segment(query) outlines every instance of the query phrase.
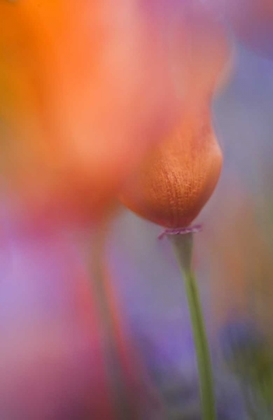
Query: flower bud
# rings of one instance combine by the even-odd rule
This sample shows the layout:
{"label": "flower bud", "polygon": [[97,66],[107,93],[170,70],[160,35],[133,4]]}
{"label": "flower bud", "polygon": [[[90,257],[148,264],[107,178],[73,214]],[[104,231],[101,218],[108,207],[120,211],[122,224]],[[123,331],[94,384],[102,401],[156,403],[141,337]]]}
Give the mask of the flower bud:
{"label": "flower bud", "polygon": [[217,183],[222,165],[222,155],[212,128],[210,112],[210,101],[230,56],[230,51],[223,28],[212,18],[207,14],[202,17],[198,9],[185,10],[185,18],[182,22],[181,35],[181,69],[182,81],[184,88],[180,123],[176,128],[171,136],[167,138],[139,168],[138,172],[127,183],[121,196],[121,201],[131,210],[141,216],[159,225],[171,228],[182,228],[188,226],[195,218],[210,197]]}

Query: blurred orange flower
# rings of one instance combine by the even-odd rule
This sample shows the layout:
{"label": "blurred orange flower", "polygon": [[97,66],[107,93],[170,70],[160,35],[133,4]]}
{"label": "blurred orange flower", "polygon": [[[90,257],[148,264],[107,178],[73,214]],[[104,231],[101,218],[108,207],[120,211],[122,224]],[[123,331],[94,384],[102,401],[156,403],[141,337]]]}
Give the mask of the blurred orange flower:
{"label": "blurred orange flower", "polygon": [[0,98],[1,169],[5,177],[4,181],[15,193],[23,211],[22,203],[37,211],[62,207],[62,214],[72,204],[87,209],[92,216],[100,214],[119,188],[128,172],[134,168],[148,148],[163,137],[171,128],[175,118],[177,101],[172,76],[167,38],[162,30],[162,19],[154,4],[155,13],[148,13],[141,2],[130,0],[104,0],[87,2],[83,0],[19,0],[15,2],[0,1]]}

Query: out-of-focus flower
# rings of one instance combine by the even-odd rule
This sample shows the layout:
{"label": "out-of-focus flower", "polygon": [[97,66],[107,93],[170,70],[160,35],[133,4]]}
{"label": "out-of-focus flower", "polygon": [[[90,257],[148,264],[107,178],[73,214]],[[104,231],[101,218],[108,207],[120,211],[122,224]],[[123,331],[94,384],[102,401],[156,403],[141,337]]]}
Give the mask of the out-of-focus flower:
{"label": "out-of-focus flower", "polygon": [[99,214],[120,186],[128,172],[132,170],[149,147],[161,139],[169,130],[175,118],[177,101],[172,75],[172,57],[169,51],[168,22],[163,32],[165,17],[154,2],[150,11],[140,1],[122,0],[83,1],[63,0],[50,1],[20,0],[15,2],[0,1],[0,101],[1,171],[4,176],[3,183],[16,193],[21,212],[26,208],[49,211],[62,209],[62,215],[72,205],[86,208],[92,216]]}
{"label": "out-of-focus flower", "polygon": [[182,16],[177,27],[180,37],[175,37],[181,52],[181,63],[177,71],[184,83],[184,89],[181,107],[181,123],[176,128],[172,135],[159,146],[146,161],[137,174],[128,184],[122,196],[123,203],[136,213],[145,218],[160,225],[170,227],[187,227],[198,214],[214,190],[221,170],[222,156],[211,125],[210,102],[219,80],[220,75],[230,58],[230,50],[225,32],[221,25],[208,10],[202,9],[199,2],[185,3]]}

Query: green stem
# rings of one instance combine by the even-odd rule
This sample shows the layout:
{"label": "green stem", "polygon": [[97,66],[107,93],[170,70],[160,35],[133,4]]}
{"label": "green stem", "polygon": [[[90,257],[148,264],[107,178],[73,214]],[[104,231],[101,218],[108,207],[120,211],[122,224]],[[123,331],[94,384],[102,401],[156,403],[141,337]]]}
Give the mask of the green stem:
{"label": "green stem", "polygon": [[184,279],[186,293],[188,302],[195,345],[199,377],[200,394],[202,407],[203,420],[215,420],[216,416],[212,368],[211,363],[209,348],[202,311],[198,289],[194,273],[191,267],[192,243],[192,233],[188,233],[190,234],[170,236],[174,249],[175,254],[182,274]]}

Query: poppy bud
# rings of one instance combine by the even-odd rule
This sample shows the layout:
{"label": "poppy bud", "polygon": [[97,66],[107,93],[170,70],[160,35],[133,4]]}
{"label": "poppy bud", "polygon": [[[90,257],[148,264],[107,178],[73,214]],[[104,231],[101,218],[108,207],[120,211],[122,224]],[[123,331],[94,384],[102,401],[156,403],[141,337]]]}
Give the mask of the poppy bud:
{"label": "poppy bud", "polygon": [[218,83],[219,77],[227,63],[230,51],[223,30],[218,23],[210,22],[207,14],[202,21],[202,16],[192,14],[189,19],[185,19],[184,25],[181,31],[183,38],[181,43],[183,56],[181,60],[182,66],[181,72],[185,87],[180,124],[169,138],[164,141],[142,165],[139,170],[125,187],[121,199],[124,204],[135,213],[159,225],[171,228],[182,228],[188,226],[198,214],[211,195],[217,183],[222,165],[222,155],[211,124],[210,107],[210,99],[215,90]]}
{"label": "poppy bud", "polygon": [[183,123],[174,135],[157,149],[151,158],[145,164],[134,180],[133,184],[129,185],[123,195],[122,200],[132,211],[153,222],[166,227],[187,227],[198,214],[212,193],[218,180],[222,164],[222,155],[211,126],[209,116],[196,114],[188,119],[184,118]]}

